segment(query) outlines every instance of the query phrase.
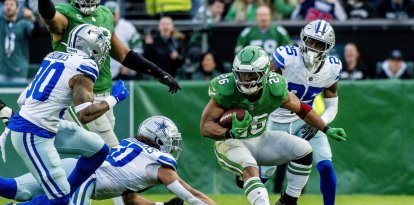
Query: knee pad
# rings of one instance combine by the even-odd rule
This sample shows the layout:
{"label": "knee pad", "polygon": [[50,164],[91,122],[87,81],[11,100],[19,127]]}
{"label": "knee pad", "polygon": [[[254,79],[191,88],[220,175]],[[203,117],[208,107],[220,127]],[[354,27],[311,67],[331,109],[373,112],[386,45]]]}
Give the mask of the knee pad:
{"label": "knee pad", "polygon": [[313,152],[311,152],[309,153],[303,157],[296,160],[293,160],[293,162],[304,165],[310,165],[312,164],[313,156],[312,158]]}

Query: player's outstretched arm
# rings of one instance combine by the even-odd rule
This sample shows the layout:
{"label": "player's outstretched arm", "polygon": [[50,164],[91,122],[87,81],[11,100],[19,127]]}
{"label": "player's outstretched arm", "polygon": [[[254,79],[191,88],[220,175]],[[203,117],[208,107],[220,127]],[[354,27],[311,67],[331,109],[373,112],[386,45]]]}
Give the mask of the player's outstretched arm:
{"label": "player's outstretched arm", "polygon": [[222,140],[230,138],[226,135],[226,133],[228,129],[221,126],[217,123],[218,121],[225,111],[214,99],[213,100],[212,98],[206,106],[202,114],[200,125],[200,131],[203,136],[217,140]]}
{"label": "player's outstretched arm", "polygon": [[188,185],[188,184],[181,179],[180,179],[178,175],[173,169],[169,168],[161,167],[158,171],[158,180],[166,186],[166,187],[180,198],[186,201],[191,205],[215,205],[215,202],[209,198],[209,197]]}
{"label": "player's outstretched arm", "polygon": [[337,86],[338,82],[336,82],[328,88],[325,88],[323,92],[324,94],[324,96],[325,110],[321,116],[322,119],[328,124],[334,120],[338,111],[338,101]]}
{"label": "player's outstretched arm", "polygon": [[141,55],[134,51],[126,47],[118,38],[114,32],[111,37],[111,48],[110,53],[111,57],[121,63],[126,67],[141,73],[149,74],[153,76],[158,79],[162,83],[169,87],[169,92],[175,93],[182,88],[179,85],[172,76],[159,67],[153,63],[149,61]]}
{"label": "player's outstretched arm", "polygon": [[68,24],[68,20],[65,16],[60,13],[56,11],[55,6],[51,0],[39,0],[38,3],[39,12],[47,26],[49,31],[54,34],[58,34],[59,35],[63,34]]}
{"label": "player's outstretched arm", "polygon": [[308,124],[322,131],[327,134],[327,136],[334,139],[338,141],[345,141],[346,139],[346,135],[343,129],[341,128],[330,128],[317,114],[310,106],[304,103],[301,103],[299,99],[292,93],[290,91],[288,95],[283,102],[282,106],[287,109],[295,113],[300,117]]}

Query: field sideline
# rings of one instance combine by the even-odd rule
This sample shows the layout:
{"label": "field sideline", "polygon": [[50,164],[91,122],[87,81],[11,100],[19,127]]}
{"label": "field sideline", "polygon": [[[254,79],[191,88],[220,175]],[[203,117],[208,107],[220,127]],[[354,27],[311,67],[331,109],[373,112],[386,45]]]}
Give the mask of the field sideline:
{"label": "field sideline", "polygon": [[[336,205],[414,205],[414,195],[408,196],[384,195],[339,195],[336,201]],[[208,195],[219,205],[250,205],[244,195]],[[322,205],[322,199],[320,195],[303,195],[299,201],[299,205]],[[160,201],[165,201],[174,196],[166,194],[159,195],[150,194],[146,195],[142,195],[149,199]],[[113,204],[111,200],[104,201],[94,201],[91,205],[111,205]],[[5,204],[11,201],[0,197],[0,204]],[[273,205],[278,198],[274,194],[271,198],[271,204]]]}

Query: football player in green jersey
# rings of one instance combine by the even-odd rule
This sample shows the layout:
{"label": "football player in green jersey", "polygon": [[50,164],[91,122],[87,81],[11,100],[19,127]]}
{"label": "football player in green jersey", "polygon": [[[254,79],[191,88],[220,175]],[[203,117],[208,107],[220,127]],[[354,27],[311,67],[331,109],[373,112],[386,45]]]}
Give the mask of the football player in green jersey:
{"label": "football player in green jersey", "polygon": [[[288,92],[286,80],[281,75],[268,70],[270,62],[267,54],[262,48],[255,46],[247,46],[240,51],[234,59],[232,73],[224,74],[212,80],[209,89],[211,99],[205,108],[201,118],[200,128],[202,135],[216,140],[215,151],[219,164],[225,169],[230,171],[237,175],[242,176],[244,183],[243,187],[249,201],[253,205],[269,205],[268,192],[259,177],[258,165],[278,165],[289,162],[287,175],[288,183],[286,190],[276,205],[289,205],[296,204],[299,196],[308,179],[312,164],[312,149],[308,142],[282,131],[271,131],[265,130],[269,114],[281,106],[295,113],[307,123],[333,137],[346,139],[346,135],[342,128],[330,128],[312,109],[309,105],[300,102],[298,98],[292,93]],[[246,110],[244,120],[238,121],[234,112],[232,116],[232,129],[224,128],[217,123],[225,111],[233,108],[241,108]]]}
{"label": "football player in green jersey", "polygon": [[[110,56],[127,67],[138,72],[154,75],[161,83],[168,85],[170,93],[174,93],[181,89],[173,77],[153,63],[149,61],[139,54],[128,48],[120,41],[114,32],[114,22],[112,13],[107,7],[99,5],[100,0],[71,0],[70,4],[62,3],[55,6],[51,0],[38,0],[39,11],[51,34],[52,38],[52,45],[55,50],[65,52],[67,39],[70,31],[79,24],[92,24],[104,30],[108,41],[110,41],[111,47],[110,54],[108,54],[102,67],[100,68],[99,75],[94,87],[95,101],[99,102],[105,99],[110,93],[112,85],[112,79],[110,69]],[[115,125],[115,119],[112,108],[103,115],[97,119],[85,125],[86,128],[96,133],[111,147],[116,146],[119,142],[113,130]],[[76,116],[76,112],[72,106],[65,113],[65,119],[76,122],[81,125]]]}

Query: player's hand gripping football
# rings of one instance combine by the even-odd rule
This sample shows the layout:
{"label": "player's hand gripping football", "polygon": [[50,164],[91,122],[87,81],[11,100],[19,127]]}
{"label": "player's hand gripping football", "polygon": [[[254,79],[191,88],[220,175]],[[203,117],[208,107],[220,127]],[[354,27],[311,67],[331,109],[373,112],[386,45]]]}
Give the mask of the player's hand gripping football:
{"label": "player's hand gripping football", "polygon": [[125,85],[125,84],[122,80],[118,80],[112,88],[111,95],[112,96],[116,99],[117,103],[121,102],[129,96],[129,92]]}
{"label": "player's hand gripping football", "polygon": [[345,129],[339,128],[331,128],[329,127],[326,131],[326,133],[325,133],[329,138],[339,141],[346,141],[346,134],[344,130]]}
{"label": "player's hand gripping football", "polygon": [[302,138],[308,141],[314,137],[318,131],[319,130],[307,124],[304,124],[301,128]]}
{"label": "player's hand gripping football", "polygon": [[252,115],[247,111],[245,111],[245,113],[244,117],[240,122],[237,118],[237,114],[236,112],[232,113],[232,127],[230,131],[232,138],[241,138],[242,136],[247,130],[250,126],[252,122]]}
{"label": "player's hand gripping football", "polygon": [[157,77],[158,77],[160,82],[163,84],[167,85],[169,88],[169,92],[174,93],[175,93],[179,90],[181,90],[181,88],[175,79],[168,73],[163,70],[160,69],[158,73],[157,71]]}

